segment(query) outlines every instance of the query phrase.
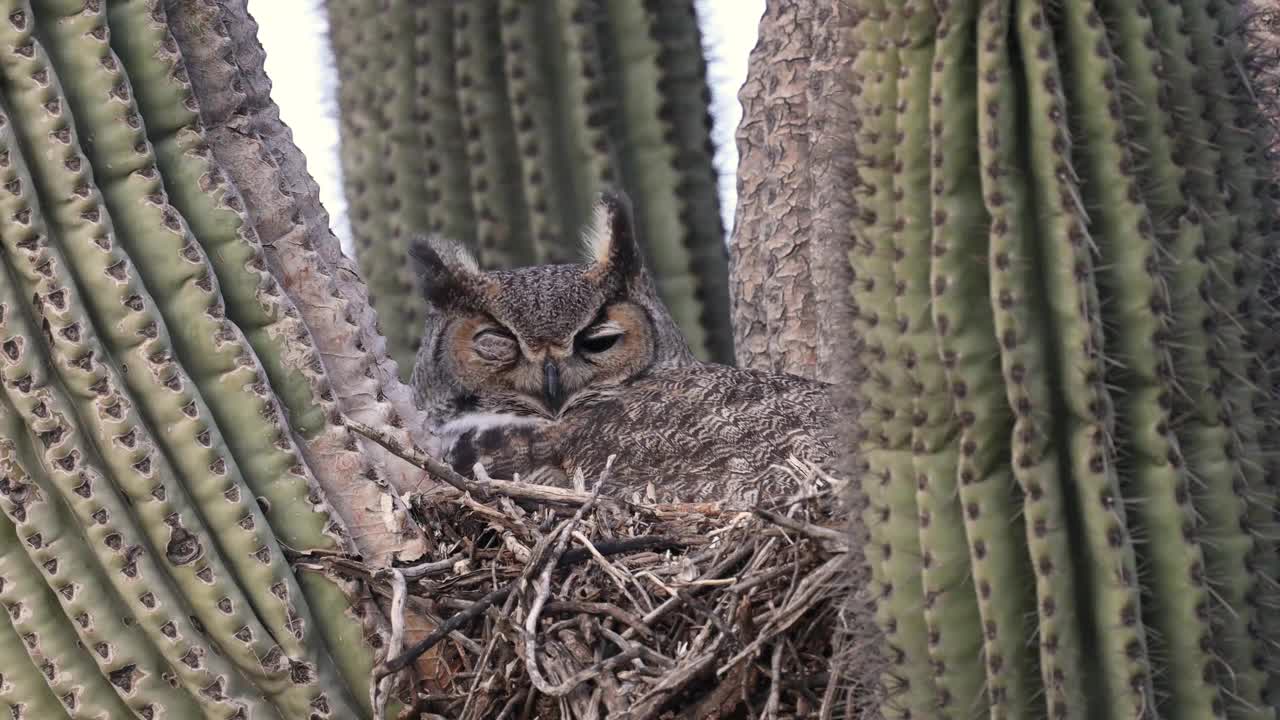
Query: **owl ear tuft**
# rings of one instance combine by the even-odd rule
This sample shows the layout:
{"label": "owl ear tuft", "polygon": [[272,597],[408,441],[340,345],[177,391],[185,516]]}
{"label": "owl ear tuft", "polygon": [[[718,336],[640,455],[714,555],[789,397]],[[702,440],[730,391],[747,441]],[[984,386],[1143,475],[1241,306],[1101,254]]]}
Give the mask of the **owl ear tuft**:
{"label": "owl ear tuft", "polygon": [[592,222],[584,236],[593,274],[602,277],[615,276],[627,281],[643,272],[643,261],[635,235],[630,203],[624,193],[610,189],[600,192],[594,207]]}
{"label": "owl ear tuft", "polygon": [[425,296],[428,301],[438,306],[457,302],[468,295],[468,291],[482,284],[482,273],[475,258],[463,245],[438,235],[414,238],[410,245],[409,254],[417,262]]}

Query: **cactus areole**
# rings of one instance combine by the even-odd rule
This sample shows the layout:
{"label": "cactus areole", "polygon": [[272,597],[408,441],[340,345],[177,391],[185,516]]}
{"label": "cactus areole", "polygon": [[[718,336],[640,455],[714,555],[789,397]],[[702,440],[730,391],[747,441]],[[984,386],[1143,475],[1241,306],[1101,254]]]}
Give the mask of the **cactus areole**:
{"label": "cactus areole", "polygon": [[1243,2],[1221,0],[858,0],[854,36],[858,172],[851,286],[866,375],[858,419],[862,493],[876,608],[889,658],[884,715],[902,718],[1275,718],[1280,697],[1280,631],[1275,378],[1275,189],[1268,108],[1258,106],[1275,92]]}

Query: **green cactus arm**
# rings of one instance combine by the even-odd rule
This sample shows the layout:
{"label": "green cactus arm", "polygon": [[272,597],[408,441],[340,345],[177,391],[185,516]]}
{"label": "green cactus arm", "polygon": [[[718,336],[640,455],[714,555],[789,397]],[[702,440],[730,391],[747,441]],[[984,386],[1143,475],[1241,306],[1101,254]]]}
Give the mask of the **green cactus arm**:
{"label": "green cactus arm", "polygon": [[855,276],[866,280],[855,283],[858,322],[867,340],[861,351],[870,375],[861,387],[868,398],[858,423],[868,433],[859,448],[872,472],[863,481],[874,506],[867,516],[869,532],[881,542],[880,552],[870,554],[883,576],[877,613],[881,626],[886,629],[891,662],[890,670],[896,677],[891,689],[904,696],[891,702],[894,712],[904,717],[929,717],[936,709],[937,692],[929,666],[928,631],[920,610],[924,600],[921,576],[916,563],[921,553],[911,451],[911,429],[909,413],[895,412],[895,396],[909,388],[902,367],[893,282],[893,230],[896,220],[893,193],[894,140],[897,129],[897,81],[900,59],[894,38],[901,32],[894,28],[901,15],[890,16],[883,2],[876,1],[858,27],[859,36],[870,45],[859,54],[865,65],[863,116],[875,119],[860,150],[870,155],[865,177],[869,187],[858,245],[854,252]]}
{"label": "green cactus arm", "polygon": [[[1144,601],[1145,618],[1161,645],[1147,654],[1157,653],[1169,671],[1161,689],[1177,697],[1170,707],[1186,718],[1212,716],[1215,701],[1220,702],[1216,687],[1202,678],[1210,657],[1200,640],[1209,632],[1208,618],[1200,610],[1212,600],[1202,577],[1206,559],[1200,543],[1184,534],[1184,528],[1195,525],[1198,510],[1191,505],[1193,478],[1205,484],[1209,494],[1232,500],[1230,478],[1210,468],[1199,474],[1188,469],[1172,421],[1175,370],[1171,341],[1171,307],[1160,249],[1135,168],[1145,165],[1169,174],[1168,159],[1149,157],[1142,163],[1131,154],[1123,101],[1117,90],[1117,66],[1101,16],[1091,6],[1075,5],[1065,9],[1063,73],[1070,83],[1066,91],[1084,105],[1107,110],[1078,114],[1078,143],[1089,148],[1080,165],[1082,201],[1090,209],[1091,231],[1099,249],[1098,285],[1110,300],[1107,318],[1122,330],[1109,334],[1107,353],[1114,361],[1107,375],[1108,385],[1117,387],[1117,453],[1123,458],[1128,491],[1142,499],[1131,508],[1131,516],[1146,540],[1141,549],[1151,591]],[[1237,514],[1221,525],[1216,512],[1207,516],[1219,551],[1229,554],[1248,539],[1236,530]],[[1203,458],[1205,433],[1194,432],[1183,443]],[[1234,607],[1237,600],[1229,587],[1220,589]],[[1220,627],[1230,633],[1231,620],[1219,618]],[[1240,565],[1238,578],[1248,577]]]}
{"label": "green cactus arm", "polygon": [[[124,683],[132,683],[132,672],[115,658],[102,658],[102,673],[88,650],[97,644],[78,637],[49,584],[56,584],[75,594],[76,587],[63,582],[67,578],[78,584],[93,576],[80,561],[83,555],[64,552],[59,538],[45,537],[45,544],[57,550],[57,556],[46,560],[39,569],[23,549],[12,522],[5,516],[0,516],[0,604],[9,609],[12,629],[18,633],[30,659],[41,671],[49,688],[62,702],[67,714],[76,719],[100,718],[105,711],[112,717],[126,717],[132,713],[120,699],[134,694],[131,688],[116,688],[106,680],[111,671]],[[11,487],[29,485],[11,460],[6,477]],[[3,438],[18,438],[21,424],[7,421],[14,413],[6,408],[5,430],[14,433]],[[17,664],[19,655],[5,656],[5,664]],[[7,511],[15,507],[5,499],[0,501]],[[134,702],[132,712],[138,712],[145,703]],[[108,646],[101,645],[99,652],[112,653]],[[107,665],[107,660],[116,660],[114,668]],[[12,447],[12,439],[3,442]],[[0,448],[0,456],[9,449]],[[42,570],[52,582],[48,584]]]}
{"label": "green cactus arm", "polygon": [[[229,648],[242,664],[261,675],[268,671],[277,688],[292,692],[290,667],[277,664],[280,654],[237,588],[228,584],[229,577],[197,518],[174,479],[164,456],[159,454],[117,381],[113,383],[109,366],[97,359],[107,357],[89,336],[91,324],[78,314],[79,302],[67,284],[54,284],[36,297],[41,299],[50,338],[58,338],[63,346],[57,358],[62,374],[71,373],[75,391],[88,404],[85,415],[99,437],[115,438],[106,457],[111,460],[116,478],[129,481],[125,486],[150,525],[144,524],[154,542],[176,554],[169,558],[188,591],[194,591],[198,612],[224,637],[236,636]],[[33,244],[35,258],[24,257],[28,283],[41,273],[66,278],[59,258],[48,258],[48,249]],[[125,547],[142,547],[133,529],[122,524],[112,533]],[[8,237],[6,244],[11,253],[21,253],[23,239]],[[116,517],[128,517],[118,499],[111,498],[115,508],[107,512]],[[91,508],[81,508],[81,522],[92,523]],[[140,358],[132,358],[134,367],[144,373],[147,366]],[[146,577],[154,577],[157,571],[148,556]],[[174,596],[159,602],[168,607],[178,606]],[[220,459],[206,470],[218,475]],[[84,235],[73,233],[76,241],[89,245]],[[200,675],[194,674],[191,682],[203,682]],[[194,448],[199,438],[187,438]],[[89,451],[82,449],[75,452],[87,457]],[[99,495],[114,494],[110,487]],[[234,498],[218,498],[222,504]],[[299,690],[308,693],[316,685]],[[260,661],[266,661],[269,671],[263,668]],[[120,271],[125,265],[111,265]]]}
{"label": "green cactus arm", "polygon": [[1062,412],[1049,377],[1055,372],[1056,353],[1041,321],[1048,302],[1036,270],[1040,265],[1035,212],[1030,188],[1020,182],[1025,145],[1019,133],[1019,61],[1009,40],[1016,20],[1011,0],[982,0],[978,25],[978,141],[983,201],[990,217],[988,261],[991,303],[1007,402],[1014,415],[1011,458],[1014,476],[1021,488],[1026,542],[1035,572],[1040,669],[1049,717],[1090,718],[1089,690],[1094,684],[1087,654],[1088,608],[1077,607],[1078,573],[1072,551],[1077,544],[1068,518],[1069,459],[1054,420]]}
{"label": "green cactus arm", "polygon": [[573,187],[560,187],[556,179],[572,177],[563,163],[565,156],[560,116],[565,110],[552,105],[555,99],[547,69],[552,67],[546,50],[561,50],[545,33],[545,8],[522,0],[500,0],[497,11],[506,96],[514,138],[515,158],[527,211],[528,236],[534,263],[563,263],[579,261],[580,243],[572,242],[582,217],[571,217],[563,207],[574,200]]}
{"label": "green cactus arm", "polygon": [[709,108],[711,96],[707,81],[706,57],[702,46],[696,4],[693,0],[669,0],[654,4],[654,36],[661,48],[659,89],[664,99],[658,113],[669,123],[665,136],[674,146],[674,167],[680,177],[676,189],[682,202],[680,220],[684,230],[684,243],[689,252],[692,271],[697,280],[696,297],[700,305],[700,323],[705,332],[709,358],[728,363],[734,356],[733,329],[725,319],[730,317],[728,265],[714,159],[715,149],[711,135],[714,121]]}
{"label": "green cactus arm", "polygon": [[1028,114],[1029,176],[1036,178],[1037,214],[1044,219],[1043,264],[1053,351],[1061,358],[1059,380],[1064,413],[1059,419],[1072,472],[1075,507],[1091,575],[1076,578],[1091,589],[1092,604],[1084,618],[1094,634],[1101,687],[1090,694],[1108,715],[1133,717],[1154,705],[1149,664],[1143,643],[1144,628],[1133,541],[1125,519],[1117,477],[1113,408],[1104,388],[1104,353],[1099,300],[1087,247],[1089,233],[1072,174],[1070,137],[1062,108],[1066,107],[1051,24],[1040,1],[1018,5],[1016,28],[1023,52]]}
{"label": "green cactus arm", "polygon": [[354,81],[374,73],[369,55],[375,39],[367,37],[370,23],[362,22],[364,14],[359,3],[352,0],[325,0],[329,41],[339,78],[353,78],[350,82],[338,82],[337,97],[340,137],[339,149],[343,180],[343,191],[353,243],[357,249],[369,247],[375,240],[366,224],[374,219],[374,191],[367,173],[376,153],[376,136],[371,126],[369,115],[374,109],[370,94],[377,88],[375,83]]}
{"label": "green cactus arm", "polygon": [[425,164],[426,201],[431,232],[442,234],[458,242],[473,246],[474,217],[470,191],[471,182],[464,143],[457,142],[463,135],[461,112],[457,97],[455,70],[451,59],[455,40],[452,9],[448,4],[424,3],[416,11],[424,28],[418,35],[418,63],[415,72],[419,85],[417,96],[419,111],[423,123]]}
{"label": "green cactus arm", "polygon": [[[440,121],[456,115],[456,99],[447,97],[448,107],[430,100],[441,89],[426,78],[442,69],[452,72],[447,51],[426,38],[439,35],[439,16],[451,13],[450,4],[394,1],[372,14],[363,3],[346,0],[327,1],[330,44],[338,66],[338,98],[341,138],[340,153],[349,218],[361,270],[382,317],[387,349],[399,362],[400,378],[407,380],[426,308],[412,264],[405,262],[411,236],[434,229],[431,218],[443,215],[440,205],[444,196],[456,197],[458,188],[466,189],[465,166],[452,161],[459,156],[455,143],[444,139],[461,135],[452,128],[442,131]],[[437,176],[442,168],[464,172],[460,186],[455,177],[441,184]]]}
{"label": "green cactus arm", "polygon": [[1017,463],[1012,442],[1014,419],[1008,404],[993,306],[974,298],[992,298],[997,284],[986,265],[975,265],[973,258],[985,258],[1002,242],[987,233],[999,208],[989,215],[983,203],[980,154],[979,108],[985,88],[979,63],[995,64],[977,52],[987,42],[988,24],[979,27],[980,0],[953,1],[939,19],[931,98],[933,229],[931,275],[933,324],[940,329],[937,340],[961,427],[956,443],[961,450],[955,482],[961,504],[976,511],[963,514],[983,636],[988,700],[993,718],[1039,717],[1044,707],[1038,675],[1040,654],[1026,642],[1028,619],[1037,613],[1025,520],[1018,516],[1026,511],[1010,461]]}
{"label": "green cactus arm", "polygon": [[0,621],[0,655],[9,659],[0,675],[0,710],[6,711],[10,717],[19,720],[34,718],[42,720],[58,720],[69,717],[60,699],[54,697],[38,669],[28,660],[23,660],[25,645],[19,634],[6,618]]}
{"label": "green cactus arm", "polygon": [[[123,226],[147,230],[122,233],[117,237],[149,285],[184,369],[189,371],[199,392],[179,393],[169,402],[172,409],[185,408],[163,419],[166,426],[183,428],[184,440],[204,439],[192,449],[171,453],[184,476],[202,476],[224,446],[224,427],[233,457],[224,476],[192,485],[195,500],[207,513],[224,510],[217,536],[243,524],[253,554],[272,555],[268,563],[233,562],[238,572],[251,572],[255,581],[241,584],[269,587],[291,576],[259,505],[248,496],[278,485],[291,488],[291,495],[276,489],[265,496],[269,502],[287,504],[297,530],[284,535],[294,547],[313,547],[329,518],[307,501],[306,483],[280,483],[280,477],[295,474],[302,461],[264,381],[255,357],[226,316],[219,279],[176,208],[167,204],[167,188],[181,182],[164,183],[152,170],[160,163],[147,144],[145,121],[137,121],[137,107],[126,101],[109,102],[96,96],[110,86],[132,91],[130,80],[106,68],[121,66],[111,51],[90,39],[104,32],[105,17],[85,14],[59,21],[40,14],[47,44],[68,80],[68,94],[80,128],[96,140],[88,148],[93,167],[114,166],[115,173],[98,173],[109,214]],[[140,2],[112,4],[121,34],[145,47],[160,47],[164,25],[145,22]],[[198,417],[212,414],[216,422],[189,424],[188,403],[193,403]],[[282,614],[274,628],[282,636],[286,621]],[[179,179],[186,179],[181,157],[176,159]],[[161,110],[179,116],[172,105],[161,105]],[[173,104],[185,105],[183,95],[175,95]],[[244,497],[234,503],[226,500],[231,494]],[[261,261],[261,248],[248,250]],[[309,505],[313,512],[296,512]],[[127,165],[120,160],[134,155]],[[157,340],[166,333],[157,329]]]}
{"label": "green cactus arm", "polygon": [[569,217],[579,224],[588,218],[597,193],[604,185],[617,185],[616,161],[608,132],[608,95],[601,59],[597,24],[589,0],[554,0],[554,8],[544,14],[544,32],[554,33],[562,52],[552,54],[555,64],[555,107],[559,109],[563,130],[561,151],[568,178],[564,201]]}
{"label": "green cactus arm", "polygon": [[[376,14],[369,14],[367,4],[357,0],[349,3],[349,12],[362,19],[357,30],[358,68],[362,81],[356,88],[356,97],[361,106],[360,164],[352,168],[349,181],[344,170],[344,181],[355,188],[357,202],[348,206],[358,208],[363,233],[353,236],[362,276],[368,278],[369,297],[375,308],[383,307],[389,315],[397,301],[396,271],[401,263],[391,264],[390,253],[381,253],[374,250],[379,244],[387,243],[391,230],[390,194],[385,189],[391,182],[389,118],[386,105],[391,94],[388,80],[395,53],[394,42],[388,25],[381,21],[390,3],[383,3]],[[393,351],[393,344],[388,341],[388,352]]]}
{"label": "green cactus arm", "polygon": [[[183,217],[216,272],[218,288],[225,301],[227,317],[241,329],[269,376],[272,388],[288,412],[290,428],[306,439],[319,431],[326,421],[316,385],[322,380],[320,359],[306,329],[266,265],[263,249],[245,215],[244,201],[211,157],[191,84],[161,8],[146,0],[128,0],[107,4],[111,45],[126,71],[171,202]],[[235,450],[241,456],[272,457],[267,448],[279,438],[260,435],[256,449]],[[274,477],[287,467],[266,470]]]}
{"label": "green cactus arm", "polygon": [[389,253],[380,253],[373,249],[388,238],[389,226],[384,187],[387,175],[388,149],[382,93],[387,86],[385,71],[393,53],[389,39],[383,36],[387,26],[380,22],[382,12],[369,14],[367,4],[358,0],[327,0],[330,33],[339,72],[353,81],[339,83],[338,93],[341,139],[340,145],[344,191],[353,239],[362,275],[367,278],[370,301],[376,303],[384,297],[391,304],[396,302],[394,280],[396,266],[388,266]]}
{"label": "green cactus arm", "polygon": [[[318,353],[305,325],[266,267],[263,250],[245,216],[242,202],[210,157],[189,81],[180,81],[180,57],[163,49],[174,44],[165,24],[154,19],[155,10],[136,0],[109,4],[113,47],[125,50],[120,57],[130,77],[165,78],[133,88],[146,133],[159,141],[151,147],[164,185],[153,193],[171,199],[181,221],[189,219],[190,238],[184,234],[181,249],[173,241],[139,248],[137,238],[123,238],[135,252],[130,254],[150,276],[169,278],[154,289],[161,299],[182,297],[194,281],[209,284],[209,291],[182,307],[193,307],[181,323],[169,322],[186,367],[202,370],[196,377],[217,423],[212,431],[224,436],[250,488],[279,511],[267,512],[273,528],[292,548],[336,548],[336,539],[326,530],[331,515],[307,500],[312,485],[288,430],[310,438],[323,431],[327,418],[320,395],[327,392]],[[256,370],[260,359],[272,390],[285,387],[288,426],[270,398],[261,392],[267,386]],[[214,343],[214,339],[248,326],[245,336],[256,353],[247,351],[243,342]],[[204,254],[187,246],[198,239]],[[153,117],[161,119],[158,128],[149,123]]]}
{"label": "green cactus arm", "polygon": [[[323,692],[311,676],[318,672],[323,679],[332,668],[322,648],[300,644],[302,628],[311,625],[302,597],[267,526],[213,426],[202,420],[210,412],[182,368],[173,364],[166,329],[140,282],[127,283],[127,259],[115,247],[94,257],[83,251],[67,255],[82,287],[96,288],[89,305],[98,315],[98,326],[115,330],[106,336],[115,354],[138,370],[123,379],[153,425],[170,429],[163,435],[153,435],[131,410],[103,427],[104,437],[130,436],[139,448],[112,469],[123,480],[137,461],[152,465],[156,479],[124,484],[127,495],[154,514],[143,526],[156,548],[173,539],[162,518],[204,547],[204,562],[180,563],[177,575],[185,590],[203,598],[194,603],[200,618],[220,636],[240,639],[225,646],[240,667],[274,693],[292,696],[298,708],[308,708]],[[100,14],[82,13],[45,28],[49,46],[71,80],[81,121],[98,140],[90,146],[94,166],[115,170],[99,176],[108,204],[126,228],[152,228],[150,233],[126,233],[143,243],[125,242],[140,255],[139,269],[150,274],[156,288],[182,287],[188,294],[162,298],[187,318],[207,318],[212,294],[189,276],[167,285],[164,270],[184,269],[178,252],[199,253],[191,243],[181,249],[166,238],[183,228],[180,219],[168,214],[155,173],[136,172],[152,165],[145,141],[125,118],[111,116],[121,105],[92,101],[92,88],[128,88],[123,78],[95,78],[96,71],[119,66],[98,61],[99,54],[114,60],[105,41],[105,19]],[[95,188],[89,184],[88,211],[64,205],[79,216],[72,221],[65,212],[52,212],[53,224],[61,237],[70,238],[85,230],[110,243],[115,237],[107,211],[95,201]],[[86,177],[54,159],[36,155],[35,182],[47,196],[58,197]],[[65,337],[68,357],[105,353],[93,337],[89,319],[70,313],[52,322],[75,330],[77,338]],[[168,463],[172,462],[201,493],[194,504]],[[70,290],[59,253],[50,250],[55,276]],[[280,653],[279,642],[288,660],[265,670],[260,659]],[[48,91],[60,102],[57,75],[46,65]],[[90,381],[120,387],[119,379],[105,371]],[[168,246],[173,262],[152,263],[148,253],[160,254]],[[38,16],[42,24],[56,16],[58,8],[45,5]],[[239,585],[226,563],[227,549],[241,575]],[[75,48],[75,37],[98,43],[98,48]],[[33,62],[42,60],[42,45],[34,43]],[[79,308],[78,293],[68,292],[71,308]],[[28,140],[43,136],[38,128],[24,133]],[[252,588],[257,603],[248,601],[242,588]],[[84,164],[78,151],[70,150],[70,158]],[[271,621],[273,633],[262,625],[262,617]],[[83,222],[87,211],[100,221]],[[222,332],[204,338],[217,342]],[[212,520],[215,533],[205,527]]]}
{"label": "green cactus arm", "polygon": [[[28,566],[45,568],[47,584],[54,591],[27,611],[32,615],[45,615],[51,602],[85,648],[90,648],[99,673],[138,717],[197,717],[205,715],[194,696],[169,682],[168,664],[147,634],[136,632],[132,613],[124,608],[90,549],[44,477],[34,478],[27,471],[39,467],[20,440],[28,435],[21,421],[6,399],[0,398],[0,471],[9,483],[0,495],[0,506],[5,512],[6,537],[11,535],[28,557]],[[16,568],[20,561],[7,555],[11,548],[6,546],[5,567]],[[88,684],[95,682],[88,673],[76,673],[78,682]],[[60,629],[48,627],[41,634],[62,634]],[[39,542],[20,541],[39,537]]]}
{"label": "green cactus arm", "polygon": [[903,365],[908,397],[901,404],[910,410],[912,475],[905,481],[915,486],[924,621],[928,632],[928,652],[937,692],[935,716],[960,717],[986,704],[984,665],[973,661],[984,645],[977,598],[995,591],[989,584],[975,583],[972,575],[964,517],[958,492],[957,474],[960,452],[954,440],[960,429],[942,364],[936,336],[949,333],[949,321],[944,314],[935,328],[931,299],[930,262],[936,248],[933,233],[937,216],[932,205],[930,174],[935,155],[931,150],[930,134],[931,80],[937,20],[932,4],[906,0],[891,0],[889,10],[902,34],[888,38],[898,44],[897,104],[892,113],[897,119],[893,145],[894,232],[892,238],[892,277],[896,296],[892,321],[901,333],[895,360]]}
{"label": "green cactus arm", "polygon": [[[4,169],[5,193],[0,196],[0,211],[10,217],[26,214],[27,224],[9,223],[0,229],[0,238],[24,294],[31,294],[46,334],[38,334],[19,311],[4,318],[15,334],[32,339],[45,336],[54,354],[46,360],[33,345],[7,369],[12,383],[26,376],[37,390],[29,396],[11,398],[30,425],[39,418],[40,404],[48,405],[53,418],[45,436],[56,458],[43,458],[64,474],[72,474],[79,463],[105,480],[86,497],[70,491],[81,482],[64,480],[56,485],[85,525],[93,523],[92,513],[100,506],[106,509],[121,547],[144,549],[149,543],[133,523],[117,484],[124,484],[154,547],[165,548],[176,574],[195,595],[191,606],[203,617],[229,628],[227,636],[242,626],[243,610],[223,614],[214,606],[223,598],[243,599],[212,556],[208,535],[178,487],[166,460],[149,436],[125,390],[120,385],[101,345],[91,336],[93,326],[83,310],[76,287],[64,269],[61,254],[50,245],[39,208],[26,199],[34,184],[24,171],[12,134],[13,122],[6,122],[0,130],[0,147],[9,149],[9,167]],[[103,443],[98,449],[110,472],[100,469],[96,453],[81,434],[70,400],[51,381],[44,366],[52,361],[69,391],[83,402],[82,420]],[[66,233],[67,246],[101,254],[102,250],[92,239],[103,225],[86,222],[79,232]],[[137,564],[146,566],[138,572],[148,578],[164,577],[149,552],[144,551]],[[169,594],[160,604],[170,607],[183,607],[180,595],[162,584],[155,592]],[[252,648],[245,649],[241,659],[258,664]],[[146,365],[137,362],[135,374],[144,374]],[[80,211],[73,203],[64,205],[79,215]]]}
{"label": "green cactus arm", "polygon": [[[1187,464],[1183,477],[1172,487],[1195,507],[1180,519],[1184,528],[1199,524],[1202,529],[1182,541],[1182,546],[1193,545],[1197,536],[1204,538],[1190,568],[1170,566],[1168,575],[1154,574],[1153,578],[1174,578],[1179,590],[1154,593],[1155,607],[1169,618],[1165,629],[1154,636],[1165,646],[1155,651],[1170,668],[1163,693],[1172,697],[1169,706],[1175,717],[1200,717],[1223,705],[1223,695],[1213,683],[1214,654],[1222,656],[1238,644],[1238,636],[1214,631],[1239,625],[1232,611],[1221,605],[1219,592],[1208,590],[1229,547],[1246,548],[1239,526],[1251,503],[1233,498],[1234,477],[1245,470],[1223,451],[1233,439],[1221,419],[1232,414],[1213,390],[1216,340],[1209,329],[1221,323],[1203,297],[1216,297],[1200,248],[1206,245],[1205,227],[1196,211],[1188,216],[1182,191],[1206,190],[1203,180],[1193,182],[1184,162],[1190,157],[1212,162],[1217,152],[1202,153],[1189,145],[1208,145],[1202,114],[1189,113],[1176,136],[1168,125],[1174,97],[1187,97],[1195,70],[1186,62],[1189,40],[1177,27],[1182,9],[1157,1],[1148,15],[1123,2],[1103,9],[1122,37],[1151,38],[1159,31],[1172,51],[1156,55],[1145,41],[1132,40],[1119,48],[1121,80],[1134,96],[1134,106],[1126,117],[1135,129],[1136,141],[1129,145],[1145,155],[1131,165],[1146,171],[1143,186],[1157,233],[1174,234],[1162,253],[1152,245],[1153,259],[1167,258],[1163,269],[1173,311],[1164,326],[1177,385],[1163,388],[1164,396],[1172,398],[1172,414],[1181,420],[1164,419],[1165,427],[1172,427],[1183,448],[1180,456]],[[1227,589],[1229,608],[1251,596],[1248,577],[1252,574],[1236,557],[1235,580]],[[1168,546],[1153,538],[1149,552],[1158,562],[1160,554],[1172,554],[1175,534],[1186,535],[1181,527],[1168,529]],[[1202,515],[1204,492],[1223,500],[1207,504],[1225,511],[1210,519]],[[1170,507],[1160,516],[1167,524],[1179,518]],[[1144,503],[1139,509],[1157,515],[1159,503]],[[1146,496],[1160,497],[1158,485],[1144,490]],[[1244,354],[1244,349],[1229,339],[1230,352]],[[1253,661],[1247,647],[1239,660]],[[1154,516],[1143,519],[1149,527],[1158,522]],[[1235,537],[1221,546],[1218,537]],[[1263,523],[1270,522],[1269,513],[1262,511]],[[1189,589],[1182,578],[1194,578]],[[1128,238],[1117,244],[1130,247]]]}
{"label": "green cactus arm", "polygon": [[[1180,167],[1187,168],[1181,189],[1186,208],[1172,255],[1173,272],[1170,281],[1178,323],[1174,335],[1179,343],[1190,350],[1178,356],[1178,369],[1184,392],[1175,397],[1190,408],[1183,424],[1207,434],[1198,445],[1185,451],[1197,476],[1211,471],[1233,473],[1233,479],[1244,477],[1232,429],[1249,425],[1234,412],[1247,410],[1239,405],[1239,396],[1228,397],[1225,389],[1239,385],[1246,364],[1238,308],[1222,285],[1235,281],[1233,268],[1239,261],[1235,248],[1236,217],[1227,208],[1217,180],[1226,161],[1219,143],[1214,140],[1218,130],[1213,94],[1202,92],[1205,87],[1215,87],[1222,79],[1220,66],[1208,66],[1204,53],[1215,53],[1215,39],[1199,30],[1207,18],[1202,5],[1149,0],[1154,31],[1168,47],[1163,57],[1170,107],[1179,119],[1176,151]],[[1274,521],[1254,508],[1247,519],[1256,531],[1275,536],[1268,528]],[[1248,597],[1262,600],[1275,585],[1273,569],[1268,581],[1264,562],[1258,562],[1262,593]],[[1203,639],[1221,658],[1221,637],[1216,633]],[[1217,664],[1204,674],[1222,678]],[[1256,501],[1260,488],[1254,487],[1246,495]],[[1248,330],[1255,339],[1259,336],[1256,324]],[[1267,488],[1262,496],[1275,496],[1275,488]],[[1280,674],[1271,670],[1272,685]],[[1261,403],[1264,413],[1273,404]],[[1213,540],[1206,537],[1206,552]],[[1210,584],[1216,575],[1207,571]],[[1274,613],[1264,612],[1264,622]],[[1200,482],[1192,486],[1198,493]]]}
{"label": "green cactus arm", "polygon": [[481,263],[495,267],[528,265],[535,262],[535,253],[529,234],[527,202],[522,193],[520,170],[516,167],[520,153],[506,109],[507,96],[502,66],[499,12],[494,3],[462,3],[453,6],[455,78],[471,175],[470,184],[475,222],[475,246]]}
{"label": "green cactus arm", "polygon": [[702,325],[699,299],[701,281],[694,273],[691,252],[680,224],[684,200],[678,192],[680,177],[675,166],[675,148],[665,141],[670,124],[662,108],[661,46],[654,37],[655,17],[643,3],[632,0],[604,0],[601,48],[609,50],[604,65],[615,106],[616,137],[625,138],[618,149],[620,174],[624,186],[636,199],[636,223],[645,244],[646,258],[661,295],[696,356],[706,359],[717,358],[706,328]]}

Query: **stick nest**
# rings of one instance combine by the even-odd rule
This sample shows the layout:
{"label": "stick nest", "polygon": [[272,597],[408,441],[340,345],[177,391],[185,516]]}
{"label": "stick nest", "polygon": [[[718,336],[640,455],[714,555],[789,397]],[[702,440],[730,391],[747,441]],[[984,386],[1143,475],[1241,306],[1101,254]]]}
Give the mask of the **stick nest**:
{"label": "stick nest", "polygon": [[411,677],[413,704],[401,717],[698,719],[860,716],[876,702],[875,633],[863,596],[863,562],[851,550],[842,483],[815,466],[798,461],[768,471],[791,474],[797,494],[747,509],[720,503],[663,503],[653,487],[630,498],[603,497],[592,491],[598,483],[578,476],[570,489],[490,478],[478,466],[475,480],[463,478],[417,450],[397,447],[379,432],[353,423],[354,428],[449,483],[412,499],[413,513],[433,536],[437,558],[400,568],[373,568],[337,556],[309,560],[366,580],[392,607],[391,647],[375,676],[382,694],[393,677]]}

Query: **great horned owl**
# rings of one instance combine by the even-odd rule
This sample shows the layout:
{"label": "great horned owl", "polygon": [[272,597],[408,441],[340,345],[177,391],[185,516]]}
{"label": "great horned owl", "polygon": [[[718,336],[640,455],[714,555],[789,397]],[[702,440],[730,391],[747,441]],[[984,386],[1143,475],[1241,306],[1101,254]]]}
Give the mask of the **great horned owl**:
{"label": "great horned owl", "polygon": [[493,477],[521,476],[560,485],[579,468],[589,480],[598,477],[609,455],[617,456],[602,493],[627,496],[651,483],[664,498],[688,501],[729,499],[749,502],[784,490],[772,485],[786,474],[766,471],[793,458],[820,464],[830,457],[833,408],[826,385],[790,375],[698,362],[659,297],[641,258],[625,197],[607,192],[597,201],[582,263],[484,271],[462,247],[439,237],[416,242],[411,254],[419,261],[429,308],[412,380],[417,402],[426,413],[446,461],[466,476],[479,461]]}

